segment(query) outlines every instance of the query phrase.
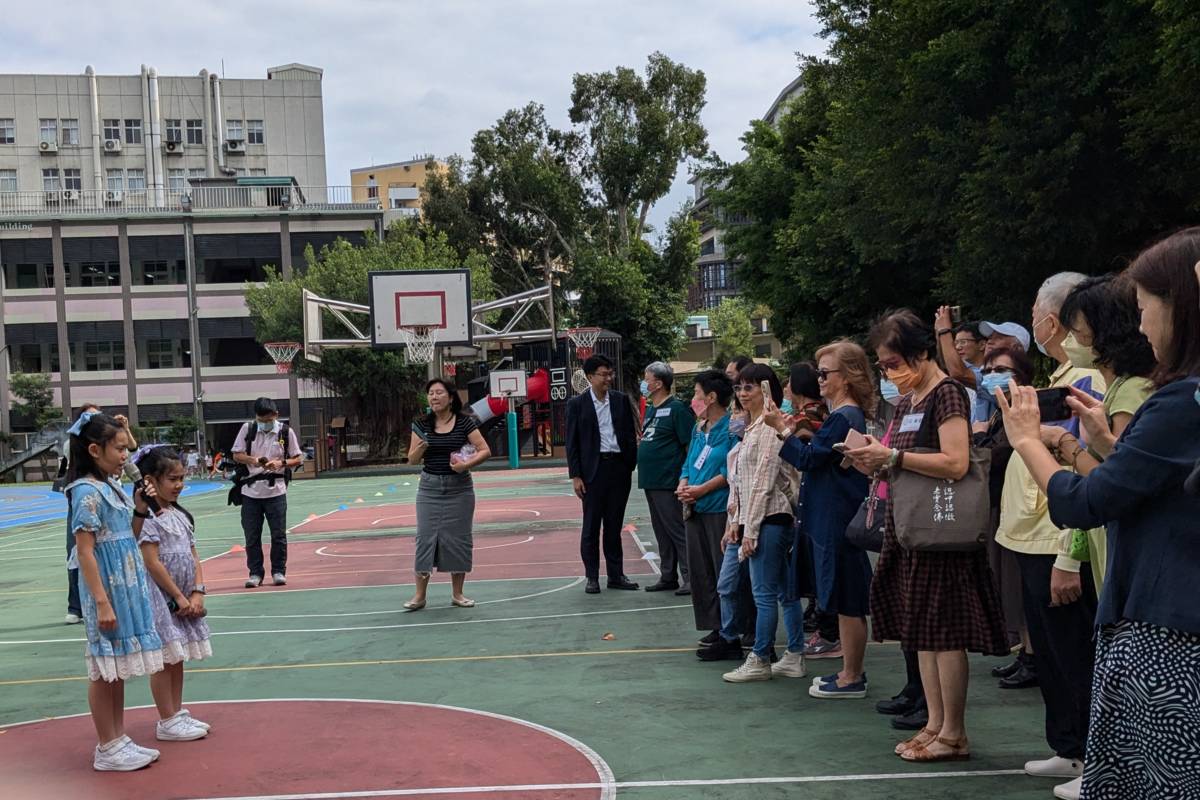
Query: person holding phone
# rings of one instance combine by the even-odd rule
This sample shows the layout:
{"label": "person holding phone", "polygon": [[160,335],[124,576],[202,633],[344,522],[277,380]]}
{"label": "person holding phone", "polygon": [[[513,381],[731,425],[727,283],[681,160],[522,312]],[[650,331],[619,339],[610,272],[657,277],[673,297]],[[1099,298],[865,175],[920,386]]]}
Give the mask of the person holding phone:
{"label": "person holding phone", "polygon": [[[454,385],[444,378],[434,378],[426,384],[429,414],[413,422],[408,453],[409,464],[424,464],[416,496],[417,527],[415,561],[415,589],[413,597],[402,606],[409,611],[418,611],[426,607],[428,586],[434,569],[451,573],[452,606],[469,608],[476,604],[464,594],[465,576],[473,567],[473,538],[472,531],[475,497],[470,470],[490,458],[490,450],[474,419],[463,413],[463,403]],[[475,452],[463,451],[469,444]]]}
{"label": "person holding phone", "polygon": [[[819,698],[863,698],[867,692],[867,681],[863,663],[866,649],[871,568],[867,552],[845,541],[845,531],[868,492],[868,477],[845,463],[840,452],[854,434],[865,444],[866,414],[874,414],[877,399],[866,351],[852,342],[838,340],[817,350],[817,377],[822,397],[831,411],[808,442],[793,434],[779,410],[771,407],[764,413],[764,422],[776,430],[783,443],[779,456],[803,474],[799,510],[800,528],[812,545],[818,609],[837,614],[844,669],[821,678],[809,688],[809,695]],[[788,655],[776,665],[782,671]]]}
{"label": "person holding phone", "polygon": [[[736,683],[769,680],[775,675],[797,678],[805,677],[803,614],[789,560],[793,537],[793,514],[798,491],[799,475],[793,467],[779,458],[779,444],[775,430],[765,423],[764,415],[783,401],[782,385],[772,369],[766,365],[752,364],[741,371],[734,389],[750,420],[737,453],[737,464],[731,487],[725,542],[741,540],[740,557],[749,561],[751,587],[757,611],[754,646],[742,665],[723,676],[724,681]],[[770,662],[770,653],[775,637],[781,603],[788,642],[787,651],[774,669]]]}

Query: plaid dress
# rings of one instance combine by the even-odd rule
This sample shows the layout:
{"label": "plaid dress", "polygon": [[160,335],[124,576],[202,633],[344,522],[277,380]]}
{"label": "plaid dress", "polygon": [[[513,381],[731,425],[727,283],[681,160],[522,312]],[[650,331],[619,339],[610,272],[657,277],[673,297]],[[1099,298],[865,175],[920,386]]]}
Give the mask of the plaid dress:
{"label": "plaid dress", "polygon": [[[985,549],[968,552],[908,551],[898,543],[892,511],[889,503],[883,546],[871,586],[870,605],[874,640],[899,640],[907,651],[948,651],[963,650],[1001,656],[1009,651],[1005,634],[1002,608]],[[955,416],[968,421],[972,413],[963,394],[949,379],[934,389],[919,405],[913,407],[911,396],[903,397],[896,411],[897,420],[921,412],[934,414],[931,446],[939,447],[937,427]],[[902,451],[916,447],[917,429],[901,432],[897,424],[890,445]]]}

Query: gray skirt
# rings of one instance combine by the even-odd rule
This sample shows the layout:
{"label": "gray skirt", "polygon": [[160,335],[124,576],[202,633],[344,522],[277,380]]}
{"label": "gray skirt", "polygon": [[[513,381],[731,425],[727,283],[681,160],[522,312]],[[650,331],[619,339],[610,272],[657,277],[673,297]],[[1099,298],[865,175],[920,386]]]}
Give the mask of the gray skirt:
{"label": "gray skirt", "polygon": [[417,531],[416,540],[415,572],[428,574],[434,570],[456,573],[470,572],[472,568],[473,542],[472,528],[475,499],[470,473],[445,475],[436,475],[422,471],[416,498]]}

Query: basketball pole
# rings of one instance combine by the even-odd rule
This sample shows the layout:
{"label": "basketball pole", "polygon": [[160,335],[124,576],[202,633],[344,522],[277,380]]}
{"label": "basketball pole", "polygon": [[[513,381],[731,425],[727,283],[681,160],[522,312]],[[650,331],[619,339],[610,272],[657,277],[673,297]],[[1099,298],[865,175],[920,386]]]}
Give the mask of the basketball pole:
{"label": "basketball pole", "polygon": [[515,469],[519,468],[520,464],[518,445],[518,433],[517,424],[516,403],[514,398],[510,393],[508,397],[508,410],[506,416],[506,424],[508,436],[508,445],[509,465],[511,469]]}

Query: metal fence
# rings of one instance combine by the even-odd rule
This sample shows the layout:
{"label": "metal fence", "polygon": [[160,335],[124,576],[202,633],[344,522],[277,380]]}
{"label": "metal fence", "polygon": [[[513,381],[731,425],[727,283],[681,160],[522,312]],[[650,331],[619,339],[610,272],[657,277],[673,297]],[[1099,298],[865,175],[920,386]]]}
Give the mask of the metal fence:
{"label": "metal fence", "polygon": [[375,197],[366,202],[353,202],[351,186],[230,185],[226,186],[205,186],[166,190],[160,193],[153,189],[95,190],[58,189],[42,191],[0,191],[0,220],[25,217],[111,215],[116,216],[164,214],[173,215],[194,210],[259,210],[268,209],[318,211],[361,210],[375,211],[383,207]]}

